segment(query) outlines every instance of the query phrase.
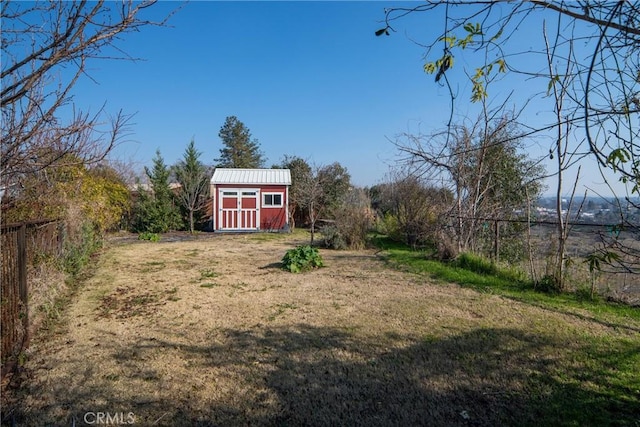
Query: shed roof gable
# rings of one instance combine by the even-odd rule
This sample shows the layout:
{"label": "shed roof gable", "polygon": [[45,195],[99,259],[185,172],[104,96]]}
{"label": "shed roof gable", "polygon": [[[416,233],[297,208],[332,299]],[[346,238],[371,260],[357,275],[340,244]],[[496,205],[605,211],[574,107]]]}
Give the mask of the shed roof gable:
{"label": "shed roof gable", "polygon": [[253,169],[231,168],[216,168],[211,179],[211,184],[235,184],[268,185],[291,185],[291,174],[289,169]]}

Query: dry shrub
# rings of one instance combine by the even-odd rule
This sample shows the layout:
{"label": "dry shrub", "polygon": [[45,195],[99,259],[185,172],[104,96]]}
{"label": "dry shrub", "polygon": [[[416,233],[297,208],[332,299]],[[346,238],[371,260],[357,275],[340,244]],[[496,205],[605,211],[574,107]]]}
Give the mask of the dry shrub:
{"label": "dry shrub", "polygon": [[377,190],[379,199],[377,205],[383,219],[382,225],[386,230],[386,234],[396,240],[402,241],[412,247],[428,245],[438,246],[440,242],[444,220],[452,199],[451,193],[445,189],[428,186],[419,178],[411,175],[403,176],[396,176],[392,181],[378,186]]}
{"label": "dry shrub", "polygon": [[59,318],[61,311],[60,306],[62,298],[69,293],[66,278],[66,274],[59,269],[58,263],[52,260],[47,260],[29,268],[28,272],[29,294],[29,302],[28,306],[29,314],[30,332],[32,334],[43,326],[47,326],[50,322]]}
{"label": "dry shrub", "polygon": [[65,241],[68,244],[75,245],[81,243],[83,236],[83,228],[86,222],[86,218],[82,210],[82,207],[77,204],[72,203],[68,203],[65,210]]}
{"label": "dry shrub", "polygon": [[335,222],[324,227],[321,231],[325,239],[325,244],[329,247],[336,249],[360,249],[365,247],[368,233],[370,231],[374,221],[374,217],[369,196],[363,189],[357,188],[352,188],[347,193],[342,203],[335,211]]}
{"label": "dry shrub", "polygon": [[[63,301],[69,294],[69,278],[78,274],[83,267],[87,264],[91,255],[101,246],[102,236],[96,232],[96,227],[86,220],[80,206],[70,203],[65,210],[64,226],[51,225],[57,229],[55,234],[46,235],[43,228],[35,231],[37,233],[45,233],[41,238],[35,235],[29,243],[28,270],[29,302],[28,306],[30,330],[32,333],[56,320],[61,314]],[[59,238],[63,243],[62,247],[57,243]]]}
{"label": "dry shrub", "polygon": [[437,233],[438,237],[436,240],[436,255],[439,260],[444,261],[449,261],[454,259],[459,255],[457,246],[451,238],[451,237],[442,232],[439,233]]}
{"label": "dry shrub", "polygon": [[87,247],[95,248],[97,235],[88,231],[92,230],[83,216],[81,208],[70,203],[65,210],[65,217],[62,223],[52,223],[45,228],[41,227],[32,230],[34,234],[28,239],[28,264],[27,279],[29,291],[29,305],[28,303],[30,331],[35,332],[41,327],[46,327],[61,315],[61,305],[69,292],[69,274],[75,274],[88,259]]}

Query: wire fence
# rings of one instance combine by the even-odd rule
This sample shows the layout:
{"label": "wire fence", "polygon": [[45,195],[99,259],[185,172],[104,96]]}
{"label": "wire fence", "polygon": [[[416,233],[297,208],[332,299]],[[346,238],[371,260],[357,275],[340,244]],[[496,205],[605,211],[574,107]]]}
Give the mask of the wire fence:
{"label": "wire fence", "polygon": [[[602,263],[599,270],[590,269],[589,257],[593,254],[606,249],[607,245],[614,241],[620,245],[640,252],[639,230],[634,227],[622,226],[618,223],[610,223],[586,221],[568,221],[564,224],[569,228],[565,249],[565,257],[567,281],[574,289],[594,286],[598,293],[604,297],[634,305],[640,305],[640,273],[629,267],[638,260],[631,260],[627,265]],[[483,217],[471,218],[454,216],[453,220],[473,221],[480,226],[481,232],[477,238],[481,252],[496,262],[520,268],[529,273],[535,280],[552,273],[558,249],[558,222],[553,220],[516,218],[512,219]]]}
{"label": "wire fence", "polygon": [[30,286],[33,278],[33,266],[43,259],[57,258],[62,256],[64,245],[64,223],[58,220],[42,220],[2,225],[0,247],[1,254],[0,313],[1,321],[0,325],[1,345],[1,369],[2,379],[9,372],[13,371],[21,359],[21,354],[28,345],[31,334],[32,320],[30,303],[32,299]]}

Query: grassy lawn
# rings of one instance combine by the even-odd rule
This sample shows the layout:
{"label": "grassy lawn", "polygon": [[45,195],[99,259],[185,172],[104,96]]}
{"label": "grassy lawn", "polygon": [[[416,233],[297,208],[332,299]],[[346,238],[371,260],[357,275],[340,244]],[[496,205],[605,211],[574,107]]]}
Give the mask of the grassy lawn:
{"label": "grassy lawn", "polygon": [[84,425],[83,416],[90,411],[134,413],[136,425],[190,426],[239,425],[381,425],[494,426],[499,425],[640,426],[640,318],[636,309],[583,301],[569,296],[560,298],[533,292],[508,275],[498,279],[426,260],[423,254],[388,245],[384,251],[320,251],[326,267],[297,275],[283,271],[278,264],[286,250],[306,242],[306,234],[289,235],[226,235],[184,242],[137,242],[112,246],[104,252],[92,275],[73,296],[58,328],[34,339],[20,384],[3,397],[3,423],[22,425]]}
{"label": "grassy lawn", "polygon": [[377,236],[374,241],[375,245],[384,250],[387,262],[393,267],[444,282],[457,284],[484,293],[492,293],[530,304],[537,304],[545,308],[562,310],[568,312],[574,309],[580,309],[594,316],[595,320],[605,321],[609,318],[616,321],[632,320],[640,322],[640,309],[623,304],[603,301],[597,298],[591,299],[579,292],[575,293],[551,294],[537,291],[521,272],[495,267],[487,261],[471,256],[461,256],[458,260],[448,263],[430,259],[428,251],[412,250],[405,245],[394,242],[382,236]]}
{"label": "grassy lawn", "polygon": [[[482,293],[492,294],[546,310],[571,316],[609,327],[613,330],[626,330],[630,332],[629,338],[614,339],[610,336],[592,336],[585,332],[577,331],[576,340],[583,340],[579,350],[571,353],[571,364],[580,364],[582,372],[573,372],[564,364],[552,374],[559,381],[550,387],[551,395],[540,394],[534,404],[540,407],[541,422],[557,425],[640,425],[640,309],[617,303],[586,299],[578,293],[548,294],[537,291],[515,271],[500,270],[472,258],[466,258],[448,263],[430,259],[426,252],[414,250],[379,236],[375,244],[385,250],[386,260],[392,267],[446,283],[455,283]],[[531,382],[543,387],[550,377],[541,376]]]}

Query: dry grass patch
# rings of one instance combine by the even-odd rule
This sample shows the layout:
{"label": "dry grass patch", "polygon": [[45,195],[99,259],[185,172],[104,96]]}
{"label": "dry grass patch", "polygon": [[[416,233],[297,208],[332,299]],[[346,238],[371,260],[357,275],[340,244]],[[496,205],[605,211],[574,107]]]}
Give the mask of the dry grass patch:
{"label": "dry grass patch", "polygon": [[[601,362],[590,366],[583,352],[598,356],[604,349],[619,356],[618,364],[629,363],[640,346],[637,325],[618,329],[599,323],[451,285],[435,284],[420,276],[389,269],[370,251],[321,251],[327,267],[304,274],[289,274],[277,266],[285,251],[303,242],[291,236],[223,236],[189,242],[138,243],[111,247],[95,267],[95,275],[83,285],[66,314],[65,328],[56,336],[41,336],[32,347],[23,386],[5,399],[13,417],[21,425],[71,425],[74,419],[80,425],[85,412],[133,412],[138,425],[192,426],[197,425],[536,425],[542,421],[568,425],[580,415],[552,407],[557,402],[566,402],[567,396],[586,407],[598,405],[609,390],[627,390],[605,371]],[[640,399],[630,391],[628,405],[613,400],[616,411],[624,416]]]}

